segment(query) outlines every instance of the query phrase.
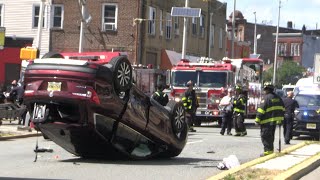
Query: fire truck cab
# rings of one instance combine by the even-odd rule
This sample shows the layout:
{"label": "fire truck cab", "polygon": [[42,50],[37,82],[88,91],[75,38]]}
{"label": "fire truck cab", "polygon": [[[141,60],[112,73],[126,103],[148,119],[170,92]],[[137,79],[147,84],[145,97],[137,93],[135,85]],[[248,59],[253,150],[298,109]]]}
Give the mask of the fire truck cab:
{"label": "fire truck cab", "polygon": [[167,73],[167,84],[170,84],[170,93],[169,97],[176,101],[180,101],[184,94],[187,89],[186,84],[191,79],[195,84],[194,90],[196,91],[197,99],[198,97],[199,106],[196,113],[197,121],[196,119],[197,125],[201,125],[201,122],[209,122],[218,121],[219,125],[221,122],[221,114],[219,108],[219,104],[222,97],[226,95],[228,87],[234,87],[234,80],[236,68],[235,66],[231,64],[231,61],[215,61],[209,58],[201,58],[195,63],[190,62],[189,60],[183,59],[176,65]]}
{"label": "fire truck cab", "polygon": [[261,76],[263,61],[259,59],[230,59],[226,58],[216,61],[210,58],[206,58],[202,57],[195,63],[185,59],[180,60],[180,62],[167,72],[167,84],[170,85],[169,91],[170,91],[169,97],[179,102],[187,89],[186,84],[191,79],[195,84],[194,89],[198,98],[199,106],[196,113],[196,125],[200,126],[202,122],[212,122],[216,121],[221,125],[222,115],[219,106],[220,101],[227,93],[227,88],[233,88],[237,84],[241,84],[247,96],[248,102],[246,113],[247,116],[254,116],[261,99],[261,84],[262,76]]}

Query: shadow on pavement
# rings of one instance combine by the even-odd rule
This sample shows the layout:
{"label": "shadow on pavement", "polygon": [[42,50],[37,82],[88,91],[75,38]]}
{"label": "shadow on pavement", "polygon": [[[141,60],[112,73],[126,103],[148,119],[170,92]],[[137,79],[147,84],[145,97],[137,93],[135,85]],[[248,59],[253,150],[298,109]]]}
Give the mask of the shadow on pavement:
{"label": "shadow on pavement", "polygon": [[106,164],[112,164],[133,165],[157,165],[157,166],[161,165],[165,166],[172,165],[190,165],[194,164],[195,165],[199,165],[196,167],[201,167],[200,165],[206,164],[204,165],[210,167],[215,167],[218,162],[222,161],[222,159],[205,159],[199,158],[179,157],[175,157],[177,158],[165,159],[158,158],[147,160],[118,160],[98,159],[87,159],[83,158],[69,159],[59,161],[61,162],[70,162],[76,165],[80,165],[82,163]]}

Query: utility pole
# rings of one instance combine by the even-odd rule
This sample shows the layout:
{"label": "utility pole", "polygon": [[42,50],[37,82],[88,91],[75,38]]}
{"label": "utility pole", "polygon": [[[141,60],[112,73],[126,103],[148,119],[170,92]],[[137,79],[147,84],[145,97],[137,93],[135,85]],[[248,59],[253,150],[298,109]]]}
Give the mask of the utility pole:
{"label": "utility pole", "polygon": [[236,4],[236,0],[234,0],[234,6],[232,16],[232,34],[231,32],[232,38],[231,53],[231,57],[233,60],[234,56],[234,40],[235,42],[234,37],[235,31],[234,33],[235,27],[235,16]]}
{"label": "utility pole", "polygon": [[255,20],[254,35],[254,54],[257,54],[257,32],[256,17],[256,12],[254,12]]}
{"label": "utility pole", "polygon": [[43,26],[44,12],[44,5],[46,1],[47,0],[41,0],[39,12],[38,26],[37,35],[37,40],[35,46],[38,50],[39,51],[40,51],[41,39]]}
{"label": "utility pole", "polygon": [[[187,17],[184,17],[184,22],[183,35],[182,50],[182,59],[185,59],[186,51],[187,35]],[[185,8],[188,8],[189,0],[185,0]]]}
{"label": "utility pole", "polygon": [[80,54],[83,50],[83,43],[84,29],[85,21],[83,17],[84,17],[85,12],[86,0],[79,0],[79,4],[81,5],[81,18],[80,33],[79,48],[79,52]]}
{"label": "utility pole", "polygon": [[273,80],[273,85],[277,84],[276,83],[276,78],[277,62],[277,57],[278,43],[279,27],[280,16],[281,0],[279,0],[279,4],[278,17],[277,29],[276,34],[275,50],[274,59],[274,65]]}

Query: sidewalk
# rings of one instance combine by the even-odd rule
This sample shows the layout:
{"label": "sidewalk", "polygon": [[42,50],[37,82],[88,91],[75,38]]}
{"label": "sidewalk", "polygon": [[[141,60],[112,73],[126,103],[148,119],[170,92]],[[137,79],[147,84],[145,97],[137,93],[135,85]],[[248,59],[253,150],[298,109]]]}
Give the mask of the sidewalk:
{"label": "sidewalk", "polygon": [[[22,125],[18,125],[18,120],[14,120],[10,122],[9,120],[2,120],[2,125],[0,125],[0,141],[9,139],[18,138],[28,137],[37,136],[37,131],[34,129],[24,128],[20,128],[18,127],[23,127]],[[41,132],[38,132],[38,136],[41,136]]]}
{"label": "sidewalk", "polygon": [[276,180],[293,179],[298,179],[302,177],[312,171],[316,169],[320,164],[320,146],[319,142],[304,142],[288,148],[284,150],[280,153],[276,153],[263,157],[254,160],[243,164],[238,167],[225,171],[217,175],[210,178],[210,180],[223,179],[240,179],[238,178],[247,179],[272,179]]}

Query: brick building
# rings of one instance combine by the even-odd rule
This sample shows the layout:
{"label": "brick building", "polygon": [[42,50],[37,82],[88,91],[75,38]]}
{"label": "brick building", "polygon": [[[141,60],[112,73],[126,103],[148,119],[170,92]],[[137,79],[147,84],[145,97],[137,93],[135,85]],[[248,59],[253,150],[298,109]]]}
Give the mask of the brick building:
{"label": "brick building", "polygon": [[[260,34],[260,39],[257,40],[257,54],[260,54],[260,58],[264,60],[266,64],[274,62],[275,43],[275,38],[272,33],[276,33],[277,26],[274,26],[264,24],[260,24],[256,23],[257,29],[257,35]],[[240,11],[235,11],[235,37],[236,41],[249,43],[250,49],[250,53],[253,53],[254,43],[254,33],[255,23],[252,23],[248,22]],[[288,23],[288,27],[279,27],[279,33],[301,33],[301,30],[295,29],[292,28],[292,23]],[[232,12],[229,17],[229,20],[227,25],[228,27],[228,33],[230,34],[232,27]]]}
{"label": "brick building", "polygon": [[[165,50],[175,51],[180,53],[182,48],[183,22],[183,18],[170,17],[171,7],[184,7],[184,1],[177,0],[173,1],[167,0],[160,1],[156,0],[100,0],[98,1],[87,1],[86,8],[91,16],[91,20],[87,25],[84,31],[84,42],[83,51],[126,51],[132,63],[146,65],[151,64],[155,67],[159,67],[165,57]],[[201,8],[201,18],[188,18],[187,40],[187,54],[195,56],[209,56],[220,60],[225,54],[224,32],[226,15],[226,4],[216,1],[207,1],[197,0],[189,2],[189,6],[193,8]],[[53,0],[53,5],[62,7],[63,13],[58,13],[57,20],[58,26],[51,28],[50,41],[50,49],[57,52],[65,51],[78,51],[79,47],[80,28],[81,18],[81,8],[77,0]]]}

